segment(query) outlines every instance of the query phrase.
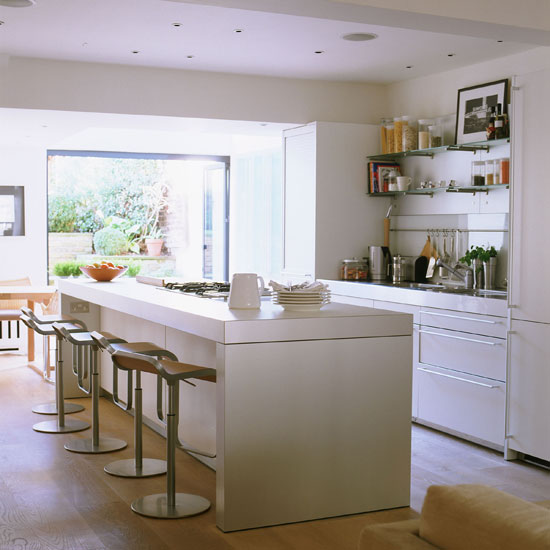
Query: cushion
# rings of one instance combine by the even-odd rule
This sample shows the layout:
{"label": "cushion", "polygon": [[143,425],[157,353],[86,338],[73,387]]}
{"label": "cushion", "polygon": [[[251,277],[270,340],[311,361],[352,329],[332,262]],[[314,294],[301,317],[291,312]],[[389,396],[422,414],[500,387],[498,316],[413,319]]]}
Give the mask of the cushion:
{"label": "cushion", "polygon": [[544,508],[493,488],[481,485],[456,485],[452,486],[429,486],[422,510],[419,532],[419,536],[442,550],[463,550],[467,549],[484,550],[550,550],[550,511]]}
{"label": "cushion", "polygon": [[433,546],[419,538],[419,519],[413,519],[386,524],[380,524],[368,526],[361,532],[358,549],[361,550],[434,550]]}

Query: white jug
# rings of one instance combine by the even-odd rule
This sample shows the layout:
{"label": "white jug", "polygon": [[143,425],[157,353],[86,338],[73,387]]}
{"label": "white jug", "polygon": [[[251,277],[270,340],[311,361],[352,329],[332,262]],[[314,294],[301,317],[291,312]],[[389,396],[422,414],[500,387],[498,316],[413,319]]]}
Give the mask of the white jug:
{"label": "white jug", "polygon": [[264,281],[262,277],[254,273],[235,273],[232,278],[228,304],[229,308],[234,309],[260,309],[260,296],[264,289]]}

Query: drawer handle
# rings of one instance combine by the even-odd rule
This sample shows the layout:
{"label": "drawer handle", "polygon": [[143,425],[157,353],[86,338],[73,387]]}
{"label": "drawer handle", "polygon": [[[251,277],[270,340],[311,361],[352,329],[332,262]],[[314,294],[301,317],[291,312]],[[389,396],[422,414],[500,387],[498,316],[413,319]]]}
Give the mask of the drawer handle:
{"label": "drawer handle", "polygon": [[420,333],[424,333],[438,336],[448,338],[477,343],[493,346],[500,345],[499,343],[491,342],[480,340],[463,337],[456,336],[439,333],[425,330],[419,330]]}
{"label": "drawer handle", "polygon": [[481,386],[492,389],[500,387],[497,385],[492,385],[474,381],[455,376],[450,375],[428,369],[422,367],[418,367],[418,370],[444,377],[450,378],[456,380],[472,384]]}
{"label": "drawer handle", "polygon": [[427,312],[425,311],[421,313],[423,313],[429,315],[444,317],[463,320],[472,321],[483,323],[494,324],[502,324],[499,322],[483,319],[471,318],[462,316],[458,316],[447,314],[438,313],[432,312]]}

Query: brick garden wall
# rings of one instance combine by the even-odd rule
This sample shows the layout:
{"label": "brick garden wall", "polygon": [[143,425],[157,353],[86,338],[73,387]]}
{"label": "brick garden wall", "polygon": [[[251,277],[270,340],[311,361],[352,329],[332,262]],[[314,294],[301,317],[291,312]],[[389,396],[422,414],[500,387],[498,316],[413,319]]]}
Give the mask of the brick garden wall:
{"label": "brick garden wall", "polygon": [[92,253],[93,233],[49,233],[48,237],[49,251],[49,272],[51,273],[54,265],[59,262],[75,260],[77,255]]}

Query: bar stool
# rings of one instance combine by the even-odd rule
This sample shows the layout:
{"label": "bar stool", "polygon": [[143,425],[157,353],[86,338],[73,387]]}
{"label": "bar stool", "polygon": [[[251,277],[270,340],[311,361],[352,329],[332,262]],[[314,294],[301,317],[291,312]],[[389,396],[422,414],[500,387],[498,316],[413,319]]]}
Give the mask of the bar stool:
{"label": "bar stool", "polygon": [[[27,316],[22,314],[20,318],[25,325],[41,335],[56,336],[57,340],[56,351],[56,362],[55,366],[56,376],[56,396],[57,420],[45,421],[32,425],[35,431],[46,433],[70,433],[84,430],[90,427],[89,423],[79,420],[69,419],[65,420],[65,406],[63,388],[63,365],[61,340],[51,324],[45,324],[39,325]],[[64,323],[59,325],[72,334],[84,331],[81,324]]]}
{"label": "bar stool", "polygon": [[[105,453],[123,449],[128,445],[125,441],[114,438],[99,437],[99,372],[97,358],[98,347],[90,332],[70,333],[63,324],[54,323],[53,328],[59,339],[64,339],[70,343],[78,349],[87,349],[91,367],[90,371],[91,377],[90,388],[85,388],[82,382],[84,377],[83,373],[84,365],[82,360],[77,362],[79,386],[85,393],[91,394],[92,398],[92,439],[73,439],[64,445],[65,449],[72,452],[94,454]],[[105,334],[107,341],[119,342],[120,339],[110,334]]]}
{"label": "bar stool", "polygon": [[[134,458],[115,461],[108,464],[103,468],[105,472],[115,476],[136,478],[149,477],[166,473],[167,465],[165,460],[143,458],[143,444],[142,439],[143,423],[141,375],[140,370],[126,368],[120,364],[114,355],[115,351],[134,353],[177,361],[177,357],[172,353],[150,342],[124,343],[109,343],[104,333],[92,332],[91,336],[100,348],[109,352],[113,361],[113,401],[121,408],[129,411],[132,407],[132,371],[136,371],[136,383],[134,393],[135,402],[134,411]],[[125,407],[118,397],[118,370],[126,371],[128,378],[128,401]],[[157,412],[159,419],[163,421],[161,404],[162,396],[162,380],[157,372]]]}
{"label": "bar stool", "polygon": [[167,360],[159,360],[153,357],[121,351],[115,351],[113,356],[122,367],[138,371],[158,374],[165,379],[168,385],[167,442],[167,489],[166,493],[150,495],[136,499],[131,505],[132,510],[141,515],[157,518],[172,519],[186,517],[202,513],[210,508],[210,502],[205,498],[195,495],[175,492],[175,453],[177,436],[177,410],[179,399],[179,381],[195,378],[214,381],[216,374],[215,369]]}
{"label": "bar stool", "polygon": [[[83,331],[87,330],[85,323],[71,316],[60,314],[45,315],[37,314],[31,309],[27,307],[22,307],[21,312],[33,321],[37,325],[50,325],[55,322],[62,322],[82,327]],[[55,401],[36,405],[32,408],[32,412],[37,414],[52,415],[58,414],[57,403]],[[49,337],[56,334],[52,333],[50,334],[42,334],[44,345],[44,372],[46,372],[47,363],[49,360],[48,346],[49,348]],[[64,402],[64,413],[67,414],[83,411],[84,407],[80,404]]]}

